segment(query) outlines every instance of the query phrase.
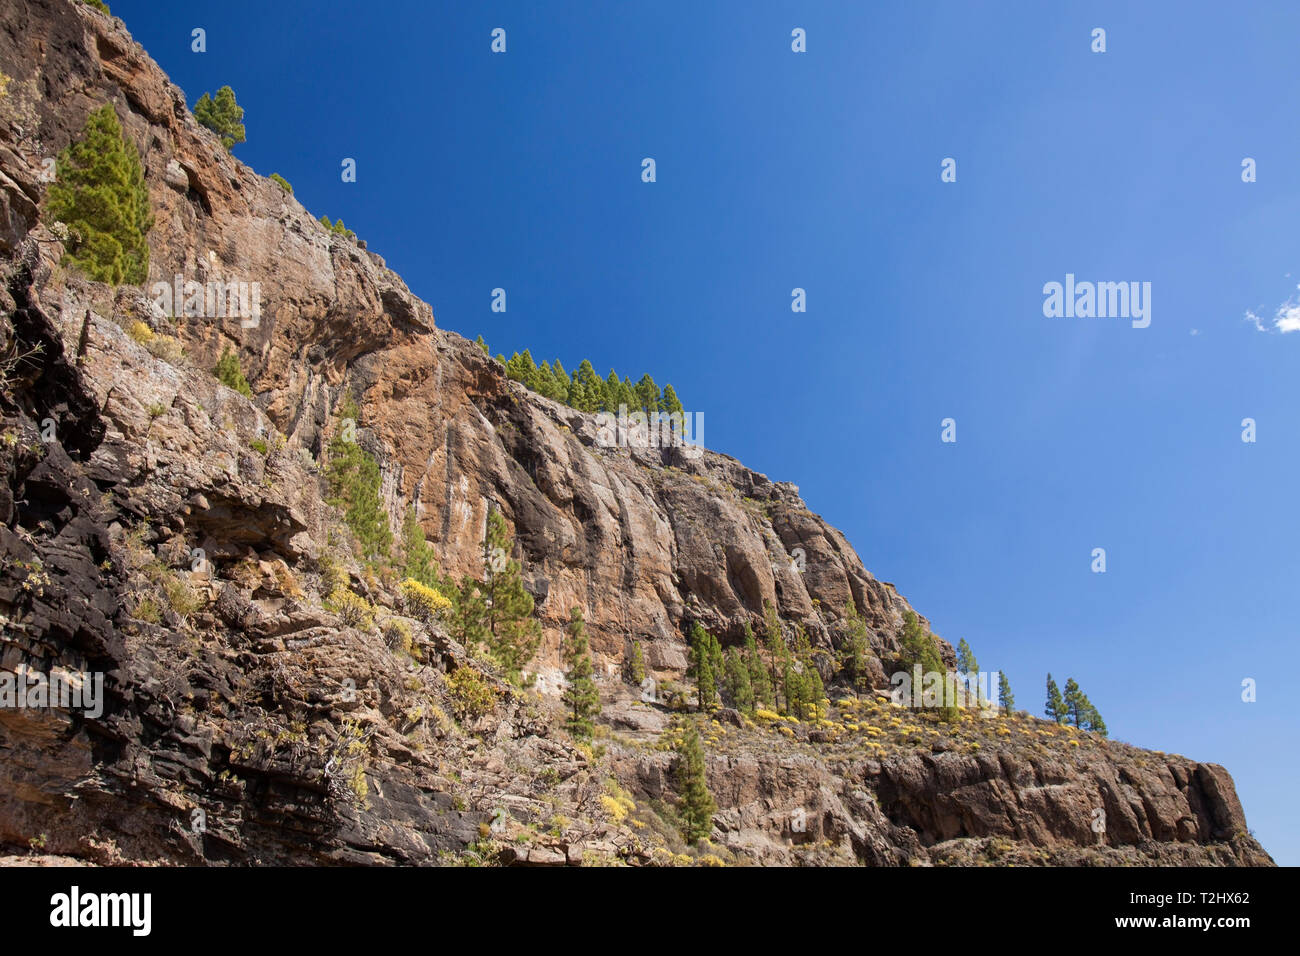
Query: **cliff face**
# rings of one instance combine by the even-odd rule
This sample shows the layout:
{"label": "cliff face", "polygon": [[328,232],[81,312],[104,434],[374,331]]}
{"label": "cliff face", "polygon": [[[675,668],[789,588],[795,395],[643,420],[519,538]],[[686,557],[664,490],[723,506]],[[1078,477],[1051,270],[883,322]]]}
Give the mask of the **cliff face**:
{"label": "cliff face", "polygon": [[[229,155],[120,23],[69,0],[11,0],[0,13],[0,259],[5,269],[3,356],[42,349],[13,366],[0,417],[11,442],[0,446],[0,666],[106,672],[104,714],[0,710],[0,841],[18,844],[47,831],[54,851],[105,859],[425,862],[502,832],[500,808],[532,835],[505,855],[523,862],[655,861],[682,849],[653,822],[609,810],[614,778],[647,808],[672,795],[669,715],[620,683],[619,666],[635,638],[657,678],[680,679],[686,664],[683,622],[696,619],[728,643],[761,618],[765,601],[827,653],[840,643],[839,614],[851,601],[868,622],[876,687],[884,683],[908,602],[868,572],[845,537],[807,509],[793,485],[772,482],[723,454],[600,448],[593,418],[528,392],[470,342],[435,327],[432,311],[362,243],[328,232],[291,196]],[[756,728],[734,714],[709,739],[719,852],[739,860],[841,859],[883,863],[1015,859],[1266,863],[1223,769],[1041,727],[1025,717],[952,728],[905,729],[874,701],[884,743],[853,744],[854,704],[827,727]],[[486,717],[452,720],[448,680],[468,657],[438,626],[409,621],[414,648],[396,653],[372,628],[348,626],[322,607],[322,548],[341,525],[322,497],[318,460],[345,392],[359,400],[358,441],[379,459],[393,527],[413,505],[445,571],[478,574],[488,506],[508,517],[544,627],[541,695],[497,685],[500,705]],[[54,226],[40,217],[42,163],[78,135],[89,112],[109,102],[140,151],[156,216],[146,288],[110,290],[68,272]],[[551,723],[560,628],[574,605],[584,608],[610,729],[603,756],[574,747]],[[170,323],[150,301],[149,285],[183,280],[260,283],[261,319],[188,317]],[[208,371],[226,346],[236,347],[255,394],[252,403],[218,384]],[[195,608],[140,615],[140,598],[184,588],[200,597]],[[389,586],[352,568],[352,585],[382,609],[397,608]],[[185,355],[144,346],[123,330],[136,321],[178,341]],[[208,822],[198,833],[187,820],[198,809]],[[1092,824],[1099,806],[1110,823],[1100,832]]]}

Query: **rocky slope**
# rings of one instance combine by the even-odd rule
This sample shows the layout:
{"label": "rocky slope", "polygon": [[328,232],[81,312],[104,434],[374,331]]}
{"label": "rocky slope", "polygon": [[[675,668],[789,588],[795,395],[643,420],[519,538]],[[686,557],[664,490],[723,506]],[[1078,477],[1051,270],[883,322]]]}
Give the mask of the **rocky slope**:
{"label": "rocky slope", "polygon": [[[845,537],[807,509],[793,485],[772,482],[722,454],[599,448],[593,418],[525,391],[474,345],[435,326],[432,312],[364,243],[327,232],[294,198],[229,155],[121,23],[72,0],[6,0],[0,15],[0,262],[4,268],[0,356],[14,357],[0,409],[0,667],[105,672],[104,714],[0,709],[0,842],[98,861],[423,862],[488,859],[549,864],[588,862],[1272,862],[1249,834],[1229,776],[1222,768],[1149,753],[1017,716],[945,726],[878,702],[846,701],[817,726],[724,714],[708,723],[710,781],[719,805],[711,847],[687,851],[668,824],[674,783],[669,743],[684,717],[643,701],[618,676],[631,640],[641,641],[655,677],[680,680],[686,663],[683,623],[695,618],[728,643],[761,618],[765,601],[827,653],[840,643],[839,609],[851,600],[869,624],[877,686],[895,653],[907,601],[868,572]],[[470,658],[440,627],[403,618],[413,642],[395,647],[389,628],[342,620],[322,607],[342,523],[324,500],[318,462],[345,392],[359,401],[358,441],[382,462],[384,495],[394,527],[413,506],[446,571],[477,574],[488,506],[508,517],[545,629],[536,691],[492,681],[498,704],[479,719],[457,713],[449,682]],[[155,212],[149,279],[260,282],[261,320],[166,318],[143,289],[91,284],[63,267],[57,230],[41,216],[43,166],[108,102],[140,151]],[[560,627],[575,604],[585,610],[606,711],[597,750],[574,745],[554,723]],[[225,346],[235,347],[255,393],[252,402],[219,384],[208,372]],[[349,562],[350,585],[390,618],[402,617],[391,585]]]}

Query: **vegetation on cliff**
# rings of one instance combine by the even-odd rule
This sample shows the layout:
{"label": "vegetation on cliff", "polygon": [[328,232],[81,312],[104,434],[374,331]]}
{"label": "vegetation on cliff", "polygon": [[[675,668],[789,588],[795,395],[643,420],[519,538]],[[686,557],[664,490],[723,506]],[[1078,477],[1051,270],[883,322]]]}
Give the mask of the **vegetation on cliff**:
{"label": "vegetation on cliff", "polygon": [[[213,370],[213,374],[225,385],[248,398],[252,397],[251,388],[241,369],[238,357],[227,345],[223,350],[222,354]],[[145,330],[149,331],[146,325]]]}
{"label": "vegetation on cliff", "polygon": [[379,492],[381,480],[379,464],[374,456],[364,450],[355,439],[355,429],[358,412],[355,402],[347,397],[338,410],[344,424],[329,443],[329,458],[326,473],[329,489],[328,503],[343,510],[344,518],[358,545],[360,556],[372,564],[388,561],[392,541],[392,534]]}
{"label": "vegetation on cliff", "polygon": [[83,270],[90,279],[116,286],[123,283],[140,284],[147,279],[149,260],[147,236],[154,222],[139,154],[134,144],[125,136],[111,103],[89,114],[81,138],[61,151],[56,164],[57,180],[49,186],[48,213],[67,228],[65,261]]}
{"label": "vegetation on cliff", "polygon": [[227,150],[231,150],[234,145],[245,142],[245,128],[243,123],[244,109],[237,104],[235,94],[229,85],[220,88],[214,98],[205,92],[193,109],[193,114],[197,122],[216,133]]}
{"label": "vegetation on cliff", "polygon": [[581,609],[575,605],[571,610],[571,617],[564,649],[567,685],[562,694],[562,699],[567,713],[565,725],[571,734],[581,739],[590,739],[594,729],[594,720],[601,710],[598,690],[592,678],[593,667]]}
{"label": "vegetation on cliff", "polygon": [[[508,360],[502,353],[495,356],[505,367],[507,376],[543,396],[585,412],[601,412],[618,413],[621,406],[630,413],[636,411],[684,414],[684,408],[673,386],[669,383],[661,389],[647,372],[635,385],[629,377],[620,378],[613,368],[603,380],[595,371],[590,361],[584,358],[575,372],[568,373],[559,359],[552,363],[545,360],[538,366],[527,349],[522,353],[515,352]],[[491,354],[487,344],[480,335],[475,343],[487,354]]]}
{"label": "vegetation on cliff", "polygon": [[712,831],[712,817],[716,804],[708,788],[703,749],[694,723],[687,722],[677,752],[678,761],[676,770],[680,797],[678,816],[683,836],[689,844],[695,844]]}

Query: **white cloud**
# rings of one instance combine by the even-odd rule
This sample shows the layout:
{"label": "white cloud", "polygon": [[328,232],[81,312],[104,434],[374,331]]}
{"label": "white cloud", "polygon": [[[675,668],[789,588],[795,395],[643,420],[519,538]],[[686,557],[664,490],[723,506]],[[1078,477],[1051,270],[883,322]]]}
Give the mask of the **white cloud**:
{"label": "white cloud", "polygon": [[1280,308],[1274,322],[1277,329],[1282,333],[1300,331],[1300,304],[1289,303]]}
{"label": "white cloud", "polygon": [[[1278,307],[1271,320],[1266,320],[1255,312],[1248,310],[1245,314],[1245,319],[1253,323],[1257,330],[1263,332],[1275,331],[1281,333],[1295,332],[1300,331],[1300,295],[1294,295]],[[1296,287],[1300,291],[1300,284]]]}

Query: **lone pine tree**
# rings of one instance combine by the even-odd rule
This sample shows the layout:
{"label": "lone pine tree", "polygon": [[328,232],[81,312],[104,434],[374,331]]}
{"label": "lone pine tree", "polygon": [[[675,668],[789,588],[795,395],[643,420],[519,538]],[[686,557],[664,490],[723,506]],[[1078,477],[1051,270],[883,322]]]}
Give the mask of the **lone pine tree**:
{"label": "lone pine tree", "polygon": [[582,611],[578,606],[573,606],[564,650],[567,684],[561,698],[567,710],[566,727],[576,738],[589,739],[594,731],[594,718],[598,715],[600,707],[598,690],[592,678],[593,669]]}
{"label": "lone pine tree", "polygon": [[[328,445],[329,459],[326,474],[329,491],[327,502],[343,510],[345,522],[358,543],[362,558],[369,563],[387,562],[393,537],[380,494],[381,476],[377,459],[362,449],[349,430],[340,429]],[[355,421],[358,413],[355,403],[349,397],[340,405],[341,419]]]}
{"label": "lone pine tree", "polygon": [[504,517],[498,509],[494,508],[489,512],[483,550],[485,579],[482,591],[486,607],[485,638],[492,653],[510,678],[516,681],[520,678],[523,666],[531,659],[541,639],[540,623],[533,617],[534,599],[523,586],[522,563],[508,557],[513,549],[513,541]]}
{"label": "lone pine tree", "polygon": [[681,832],[687,843],[693,845],[701,838],[707,836],[712,831],[712,818],[716,805],[707,785],[707,777],[702,746],[698,733],[693,723],[687,722],[681,742],[676,749],[678,760],[677,777],[680,794],[678,816]]}
{"label": "lone pine tree", "polygon": [[624,671],[627,681],[633,685],[640,685],[645,678],[646,674],[643,649],[640,642],[634,640],[631,644],[631,649],[626,661]]}
{"label": "lone pine tree", "polygon": [[999,672],[999,705],[1005,713],[1010,713],[1014,710],[1015,700],[1007,677],[1005,673]]}

